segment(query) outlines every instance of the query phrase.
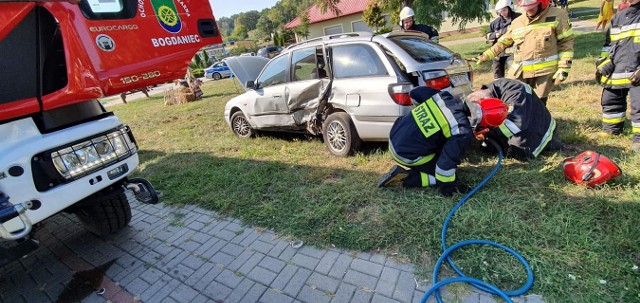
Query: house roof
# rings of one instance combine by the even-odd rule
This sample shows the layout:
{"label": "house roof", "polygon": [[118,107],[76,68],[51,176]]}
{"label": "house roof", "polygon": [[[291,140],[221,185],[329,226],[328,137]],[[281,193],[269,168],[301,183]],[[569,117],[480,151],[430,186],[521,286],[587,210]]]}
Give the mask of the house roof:
{"label": "house roof", "polygon": [[[336,4],[340,12],[340,15],[337,15],[329,9],[324,13],[322,13],[319,7],[315,3],[309,8],[306,11],[309,17],[309,24],[312,24],[336,18],[355,14],[363,12],[368,6],[369,0],[342,0]],[[291,29],[296,27],[301,24],[301,18],[297,17],[288,23],[283,27],[286,29]]]}

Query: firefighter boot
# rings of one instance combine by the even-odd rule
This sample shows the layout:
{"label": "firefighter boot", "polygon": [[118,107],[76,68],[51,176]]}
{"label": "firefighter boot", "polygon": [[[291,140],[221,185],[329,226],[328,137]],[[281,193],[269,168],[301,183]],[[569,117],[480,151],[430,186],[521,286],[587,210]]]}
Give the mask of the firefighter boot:
{"label": "firefighter boot", "polygon": [[378,186],[379,188],[388,186],[400,182],[408,176],[408,171],[405,169],[397,165],[393,166],[391,170],[383,175],[378,182]]}
{"label": "firefighter boot", "polygon": [[561,142],[560,140],[559,140],[554,136],[550,142],[547,145],[545,150],[548,151],[552,152],[555,151],[559,151],[564,150],[564,146]]}

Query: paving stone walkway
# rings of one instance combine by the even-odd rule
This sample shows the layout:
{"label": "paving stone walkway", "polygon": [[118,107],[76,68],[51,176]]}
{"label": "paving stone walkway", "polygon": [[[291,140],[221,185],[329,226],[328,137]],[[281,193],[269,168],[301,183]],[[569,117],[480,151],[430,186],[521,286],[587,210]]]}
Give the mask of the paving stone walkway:
{"label": "paving stone walkway", "polygon": [[[41,247],[30,255],[0,270],[0,301],[13,303],[66,301],[71,302],[213,302],[263,302],[267,303],[306,302],[419,302],[430,284],[416,278],[413,265],[400,263],[381,254],[358,253],[333,248],[319,249],[306,245],[293,249],[290,239],[285,239],[270,231],[245,226],[237,219],[230,218],[192,206],[181,208],[138,204],[133,207],[133,216],[130,226],[111,236],[99,238],[85,231],[77,219],[71,215],[61,214],[44,222],[35,235],[41,242]],[[456,298],[452,294],[444,293],[451,299],[446,302],[482,303],[495,301],[491,296],[470,290]],[[514,299],[521,303],[539,303],[544,301],[538,296],[533,295]]]}

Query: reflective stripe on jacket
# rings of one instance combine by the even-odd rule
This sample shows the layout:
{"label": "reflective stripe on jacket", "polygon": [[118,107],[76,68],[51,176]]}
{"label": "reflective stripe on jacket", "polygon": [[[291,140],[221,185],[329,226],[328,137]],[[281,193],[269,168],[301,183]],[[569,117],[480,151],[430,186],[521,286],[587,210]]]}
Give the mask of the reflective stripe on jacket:
{"label": "reflective stripe on jacket", "polygon": [[640,67],[640,17],[639,13],[640,7],[640,3],[629,7],[615,16],[611,22],[611,26],[607,33],[602,55],[608,56],[614,65],[614,72],[610,75],[602,75],[599,82],[604,86],[610,88],[627,88],[632,87],[631,82],[628,78]]}
{"label": "reflective stripe on jacket", "polygon": [[455,180],[455,172],[467,147],[473,140],[473,134],[465,111],[464,102],[447,92],[440,92],[424,87],[420,87],[411,91],[411,97],[418,105],[412,110],[411,114],[396,120],[390,132],[389,147],[390,152],[395,161],[405,166],[412,167],[423,165],[435,159],[436,160],[435,179],[439,182],[450,182]]}
{"label": "reflective stripe on jacket", "polygon": [[565,10],[549,6],[535,18],[531,20],[524,14],[514,20],[506,34],[500,37],[495,45],[483,53],[491,59],[508,47],[513,46],[514,56],[514,61],[508,75],[511,78],[531,78],[555,73],[558,68],[570,68],[572,63],[574,36],[570,20]]}
{"label": "reflective stripe on jacket", "polygon": [[530,86],[519,81],[510,79],[499,79],[490,84],[489,88],[493,96],[500,99],[510,106],[510,111],[506,119],[500,127],[489,132],[490,136],[505,136],[509,144],[520,148],[527,152],[530,157],[537,157],[544,149],[551,140],[554,134],[556,123],[547,108],[532,91]]}

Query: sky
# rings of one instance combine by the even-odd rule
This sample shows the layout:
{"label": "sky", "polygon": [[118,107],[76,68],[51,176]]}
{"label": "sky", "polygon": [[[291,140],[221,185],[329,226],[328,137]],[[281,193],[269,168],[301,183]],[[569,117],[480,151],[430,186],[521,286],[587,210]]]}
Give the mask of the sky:
{"label": "sky", "polygon": [[209,0],[215,17],[217,19],[224,17],[230,17],[231,15],[249,11],[254,10],[260,11],[265,8],[270,8],[274,6],[278,0],[213,0]]}

